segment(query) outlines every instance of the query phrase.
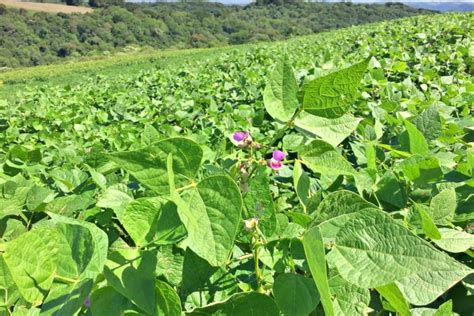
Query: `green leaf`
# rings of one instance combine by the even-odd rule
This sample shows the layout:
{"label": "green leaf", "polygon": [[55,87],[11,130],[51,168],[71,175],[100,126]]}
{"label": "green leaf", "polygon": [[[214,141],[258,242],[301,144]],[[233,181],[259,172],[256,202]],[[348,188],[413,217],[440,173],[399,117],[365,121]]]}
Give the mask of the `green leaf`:
{"label": "green leaf", "polygon": [[396,284],[390,283],[391,284],[383,285],[376,287],[377,292],[383,296],[397,312],[399,314],[402,316],[410,316],[411,314],[409,305],[406,301]]}
{"label": "green leaf", "polygon": [[57,223],[56,226],[60,236],[58,242],[60,242],[60,248],[57,255],[58,256],[58,260],[61,264],[58,265],[57,273],[59,276],[74,279],[79,278],[87,268],[93,256],[94,250],[94,242],[90,230],[83,226],[71,224]]}
{"label": "green leaf", "polygon": [[130,191],[125,184],[117,184],[110,187],[101,195],[96,204],[97,207],[104,208],[108,208],[113,209],[116,214],[119,218],[122,216],[125,209],[130,202],[133,201],[133,197]]}
{"label": "green leaf", "polygon": [[185,192],[182,198],[176,192],[172,197],[173,201],[177,204],[180,218],[188,232],[187,244],[198,255],[209,262],[213,266],[220,266],[225,263],[232,249],[237,230],[241,220],[242,198],[239,189],[233,180],[226,176],[217,175],[206,179],[202,181],[194,188]]}
{"label": "green leaf", "polygon": [[357,88],[367,68],[370,58],[363,61],[348,68],[334,72],[326,76],[318,78],[312,81],[305,86],[303,105],[304,110],[314,115],[330,118],[335,118],[340,117],[348,111],[352,103],[356,99]]}
{"label": "green leaf", "polygon": [[433,140],[437,138],[441,134],[442,130],[442,125],[438,107],[432,105],[420,114],[414,118],[413,123],[417,128],[417,129],[421,131],[427,140]]}
{"label": "green leaf", "polygon": [[298,154],[303,164],[310,168],[313,172],[332,176],[337,175],[355,175],[355,171],[350,163],[342,156],[329,144],[321,140],[314,140]]}
{"label": "green leaf", "polygon": [[203,290],[208,284],[209,278],[216,272],[218,268],[211,266],[208,262],[197,255],[189,248],[187,248],[184,257],[183,267],[182,276],[183,274],[182,288],[189,293],[199,290]]}
{"label": "green leaf", "polygon": [[86,269],[82,272],[81,277],[95,279],[96,276],[101,273],[106,262],[108,249],[109,241],[107,234],[101,229],[92,223],[86,222],[63,216],[51,213],[47,213],[51,218],[51,222],[58,224],[62,223],[74,225],[79,225],[84,227],[88,229],[90,233],[93,240],[93,253],[91,258],[88,264]]}
{"label": "green leaf", "polygon": [[408,301],[417,305],[424,305],[430,303],[456,283],[472,272],[470,268],[458,262],[444,253],[437,250],[425,241],[413,234],[385,213],[375,209],[365,208],[352,216],[338,232],[335,239],[335,245],[327,258],[335,266],[342,277],[353,284],[366,288],[371,288],[395,282]]}
{"label": "green leaf", "polygon": [[367,315],[367,311],[369,310],[370,294],[369,290],[357,286],[347,282],[339,276],[336,276],[329,279],[330,292],[333,296],[333,304],[335,315],[339,315],[343,316],[348,315]]}
{"label": "green leaf", "polygon": [[167,170],[167,156],[172,153],[173,161],[173,169],[176,176],[176,182],[179,186],[189,184],[189,180],[194,178],[201,164],[203,153],[201,147],[193,141],[185,138],[170,138],[152,144],[138,151],[134,151],[114,153],[109,155],[110,159],[116,163],[117,165],[131,173],[140,183],[157,192],[167,194],[169,189]]}
{"label": "green leaf", "polygon": [[420,215],[422,228],[426,236],[433,240],[441,239],[441,235],[433,220],[427,211],[426,211],[424,206],[419,204],[415,204],[414,207],[416,208]]}
{"label": "green leaf", "polygon": [[304,172],[301,164],[299,160],[296,160],[293,167],[293,186],[300,201],[304,208],[306,209],[306,205],[308,202],[310,191],[310,179],[306,173]]}
{"label": "green leaf", "polygon": [[156,301],[157,303],[155,316],[179,316],[182,314],[181,303],[180,299],[178,295],[172,287],[165,282],[158,280],[156,282]]}
{"label": "green leaf", "polygon": [[319,292],[318,294],[314,281],[298,274],[286,273],[278,276],[275,280],[273,286],[273,293],[276,303],[283,315],[302,315],[306,316],[312,312],[315,309],[319,302]]}
{"label": "green leaf", "polygon": [[419,186],[427,185],[427,184],[439,181],[443,177],[443,173],[440,167],[438,158],[433,157],[429,157],[425,158],[419,155],[415,155],[401,162],[399,166],[402,168],[404,175],[415,183]]}
{"label": "green leaf", "polygon": [[430,205],[430,209],[431,215],[435,223],[443,225],[449,224],[452,220],[455,214],[457,204],[456,199],[456,194],[455,190],[450,188],[451,189],[446,189],[442,191],[434,197],[431,201]]}
{"label": "green leaf", "polygon": [[320,296],[321,301],[326,315],[331,316],[335,315],[333,305],[331,299],[331,295],[328,282],[325,249],[321,233],[318,227],[313,227],[304,234],[303,241],[304,250],[309,267]]}
{"label": "green leaf", "polygon": [[348,114],[340,117],[331,119],[307,114],[302,112],[295,120],[295,126],[317,136],[333,146],[337,146],[353,132],[357,127],[362,119]]}
{"label": "green leaf", "polygon": [[143,198],[130,202],[127,206],[121,217],[119,219],[121,223],[129,234],[137,246],[142,247],[150,243],[154,240],[157,227],[156,222],[161,211],[162,203],[163,201],[157,198]]}
{"label": "green leaf", "polygon": [[17,238],[6,244],[4,258],[13,279],[23,298],[34,306],[40,305],[52,284],[57,267],[56,256],[58,252],[58,233],[54,230],[47,228],[38,228],[21,235]]}
{"label": "green leaf", "polygon": [[340,216],[353,213],[365,208],[375,208],[375,205],[365,200],[357,194],[346,190],[341,190],[339,191],[333,192],[327,195],[324,199],[319,205],[316,211],[315,218],[315,223],[320,223],[332,219],[336,218]]}
{"label": "green leaf", "polygon": [[41,308],[41,315],[53,315],[57,316],[68,315],[74,315],[83,306],[85,298],[88,296],[92,288],[93,283],[91,279],[87,279],[73,284],[53,283],[50,291],[46,299]]}
{"label": "green leaf", "polygon": [[432,240],[437,246],[446,251],[453,253],[459,253],[464,252],[470,249],[474,248],[474,235],[466,232],[447,228],[440,228],[439,231],[441,234],[439,240]]}
{"label": "green leaf", "polygon": [[404,122],[406,129],[408,139],[408,143],[405,145],[408,147],[408,151],[413,154],[417,154],[425,156],[430,153],[428,144],[424,136],[413,124],[406,120]]}
{"label": "green leaf", "polygon": [[276,64],[263,93],[263,97],[265,108],[267,111],[273,118],[283,122],[286,122],[290,120],[297,109],[299,104],[298,102],[297,95],[298,88],[295,76],[293,70],[285,55],[282,60]]}
{"label": "green leaf", "polygon": [[104,275],[108,283],[118,292],[129,299],[145,312],[150,314],[154,313],[156,307],[155,296],[155,285],[156,253],[149,251],[140,251],[133,249],[122,249],[109,254],[108,260],[104,270]]}
{"label": "green leaf", "polygon": [[107,316],[124,316],[123,311],[130,307],[131,303],[122,295],[116,291],[115,291],[113,287],[107,286],[95,290],[91,296],[91,306],[90,310],[92,315]]}
{"label": "green leaf", "polygon": [[401,184],[393,172],[389,170],[382,176],[380,180],[377,184],[377,188],[376,195],[379,200],[387,203],[397,208],[403,208],[406,204],[407,200],[407,196],[405,191]]}
{"label": "green leaf", "polygon": [[273,299],[266,295],[255,292],[249,292],[247,293],[240,293],[232,295],[228,300],[200,308],[198,308],[187,314],[196,316],[203,315],[231,315],[266,316],[272,316],[279,315],[279,311]]}

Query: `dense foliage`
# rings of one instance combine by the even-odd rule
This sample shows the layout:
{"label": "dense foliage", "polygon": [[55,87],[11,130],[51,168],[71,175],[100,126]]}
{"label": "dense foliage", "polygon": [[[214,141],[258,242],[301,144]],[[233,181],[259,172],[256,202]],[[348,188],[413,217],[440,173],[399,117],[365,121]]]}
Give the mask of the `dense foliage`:
{"label": "dense foliage", "polygon": [[472,14],[412,18],[390,23],[351,28],[251,50],[230,52],[217,57],[143,72],[139,77],[112,80],[96,77],[76,87],[45,89],[25,93],[11,103],[1,102],[0,249],[0,292],[5,314],[24,315],[179,315],[183,311],[192,315],[316,315],[364,315],[375,310],[377,315],[452,315],[452,311],[467,316],[474,308],[473,252],[474,190],[473,68]]}
{"label": "dense foliage", "polygon": [[429,12],[398,5],[310,4],[294,4],[282,6],[273,6],[251,5],[246,7],[226,6],[215,3],[197,3],[138,5],[129,4],[125,7],[113,6],[97,10],[89,14],[55,14],[9,9],[0,15],[0,67],[8,67],[29,66],[50,63],[69,56],[94,55],[113,52],[131,45],[160,48],[209,47],[260,41],[279,40],[298,35],[310,34],[330,29],[420,14]]}

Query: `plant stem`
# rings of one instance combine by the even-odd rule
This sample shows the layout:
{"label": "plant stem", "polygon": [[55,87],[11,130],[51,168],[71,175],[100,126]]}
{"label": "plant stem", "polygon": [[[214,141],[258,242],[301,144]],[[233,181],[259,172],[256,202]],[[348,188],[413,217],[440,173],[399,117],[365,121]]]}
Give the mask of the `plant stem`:
{"label": "plant stem", "polygon": [[57,275],[54,276],[55,279],[64,283],[73,284],[75,284],[79,282],[79,280],[77,280],[61,276]]}
{"label": "plant stem", "polygon": [[255,235],[255,241],[253,245],[253,254],[254,258],[255,270],[257,285],[257,290],[255,290],[259,293],[264,293],[264,290],[262,284],[263,277],[259,266],[259,254],[260,242],[257,235],[256,237]]}

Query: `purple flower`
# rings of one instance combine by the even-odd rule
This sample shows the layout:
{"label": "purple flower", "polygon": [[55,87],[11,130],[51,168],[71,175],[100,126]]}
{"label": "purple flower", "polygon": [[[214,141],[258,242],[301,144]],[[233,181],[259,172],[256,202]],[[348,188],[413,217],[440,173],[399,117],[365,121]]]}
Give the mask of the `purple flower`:
{"label": "purple flower", "polygon": [[243,142],[249,138],[249,132],[245,131],[238,131],[233,134],[233,139],[237,142]]}
{"label": "purple flower", "polygon": [[286,154],[283,152],[279,150],[275,150],[272,155],[273,159],[277,161],[281,161],[285,158]]}
{"label": "purple flower", "polygon": [[84,299],[83,303],[86,308],[90,308],[91,305],[90,296],[88,296]]}
{"label": "purple flower", "polygon": [[233,134],[233,139],[240,148],[242,148],[252,144],[252,140],[253,141],[248,131],[238,131]]}
{"label": "purple flower", "polygon": [[283,163],[280,161],[273,158],[271,158],[268,162],[268,166],[272,169],[276,171],[280,170],[283,167]]}

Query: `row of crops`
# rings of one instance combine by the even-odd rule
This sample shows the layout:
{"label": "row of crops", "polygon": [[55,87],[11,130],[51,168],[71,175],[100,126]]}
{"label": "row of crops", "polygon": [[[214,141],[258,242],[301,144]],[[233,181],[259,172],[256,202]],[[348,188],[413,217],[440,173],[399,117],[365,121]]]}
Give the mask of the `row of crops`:
{"label": "row of crops", "polygon": [[474,179],[473,67],[474,63],[473,14],[429,16],[351,28],[254,48],[230,50],[207,60],[187,58],[179,66],[145,69],[139,76],[95,77],[73,87],[40,89],[19,94],[14,101],[0,101],[1,187],[0,206],[0,296],[3,315],[280,315],[453,315],[470,315],[474,309]]}

